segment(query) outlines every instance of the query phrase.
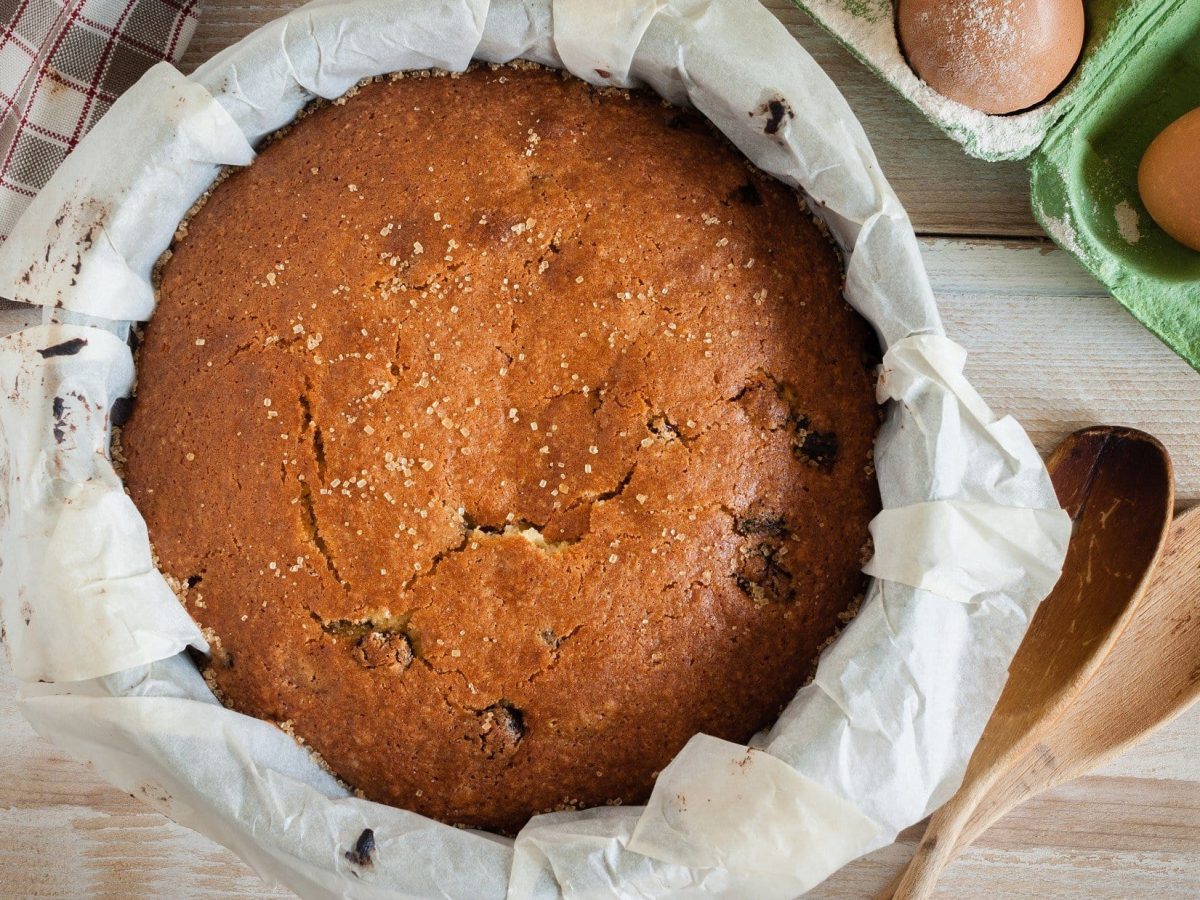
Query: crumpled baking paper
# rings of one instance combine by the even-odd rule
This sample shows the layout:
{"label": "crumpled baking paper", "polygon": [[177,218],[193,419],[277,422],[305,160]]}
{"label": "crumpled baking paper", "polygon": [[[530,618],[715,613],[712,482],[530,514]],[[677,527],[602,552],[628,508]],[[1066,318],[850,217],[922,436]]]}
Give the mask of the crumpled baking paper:
{"label": "crumpled baking paper", "polygon": [[[265,26],[185,78],[163,63],[120,98],[33,203],[0,253],[0,295],[43,306],[42,323],[0,339],[0,608],[22,690],[21,708],[38,731],[173,818],[229,846],[264,876],[312,897],[794,897],[927,814],[952,793],[1004,683],[1008,665],[1036,607],[1058,576],[1070,530],[1039,456],[1014,420],[994,417],[963,376],[964,352],[945,337],[909,223],[848,106],[828,78],[767,11],[751,0],[494,0],[318,0]],[[225,165],[247,165],[258,140],[288,122],[313,96],[336,97],[367,76],[414,68],[462,69],[474,58],[500,62],[519,57],[563,67],[595,84],[650,86],[672,102],[694,104],[763,170],[804,191],[845,251],[847,299],[873,323],[887,350],[877,390],[889,407],[875,453],[884,509],[872,524],[876,554],[865,570],[874,577],[862,609],[773,728],[745,747],[698,734],[663,772],[646,808],[612,807],[536,816],[512,842],[353,797],[278,727],[222,708],[214,699],[184,648],[206,649],[202,638],[154,567],[144,526],[106,458],[111,427],[134,376],[124,328],[152,313],[151,269],[186,211]],[[375,836],[369,866],[351,852],[366,828]]]}

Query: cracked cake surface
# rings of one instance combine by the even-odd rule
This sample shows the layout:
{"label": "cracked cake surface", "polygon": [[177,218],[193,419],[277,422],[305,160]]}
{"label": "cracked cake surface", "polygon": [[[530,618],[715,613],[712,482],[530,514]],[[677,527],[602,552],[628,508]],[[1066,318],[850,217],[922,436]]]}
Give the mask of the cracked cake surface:
{"label": "cracked cake surface", "polygon": [[160,303],[140,348],[138,397],[122,436],[128,489],[145,517],[160,565],[214,643],[208,674],[229,706],[285,725],[364,796],[456,823],[513,832],[538,811],[645,801],[656,775],[697,731],[741,742],[771,722],[811,672],[811,664],[859,590],[867,524],[880,505],[870,457],[877,426],[869,328],[841,299],[841,260],[792,190],[758,172],[699,116],[645,94],[597,89],[545,69],[480,67],[453,78],[416,75],[366,84],[347,100],[316,109],[219,186],[182,231],[161,273]]}

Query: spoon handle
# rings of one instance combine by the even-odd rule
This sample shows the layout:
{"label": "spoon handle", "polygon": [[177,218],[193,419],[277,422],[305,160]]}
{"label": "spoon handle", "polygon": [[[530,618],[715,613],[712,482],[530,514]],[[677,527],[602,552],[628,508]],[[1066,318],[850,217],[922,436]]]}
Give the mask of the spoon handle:
{"label": "spoon handle", "polygon": [[897,889],[902,878],[904,877],[907,867],[894,874],[885,887],[874,895],[873,900],[891,900],[895,897]]}
{"label": "spoon handle", "polygon": [[933,814],[912,859],[897,881],[892,896],[896,900],[925,900],[931,896],[941,873],[953,860],[957,854],[961,834],[976,808],[977,792],[971,791],[965,794],[960,793]]}

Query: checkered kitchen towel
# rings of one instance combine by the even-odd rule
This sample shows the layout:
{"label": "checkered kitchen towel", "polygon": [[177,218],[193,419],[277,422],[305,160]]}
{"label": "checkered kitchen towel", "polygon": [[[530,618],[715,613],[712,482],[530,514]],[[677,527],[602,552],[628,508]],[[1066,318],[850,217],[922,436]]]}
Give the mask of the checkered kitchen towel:
{"label": "checkered kitchen towel", "polygon": [[161,60],[178,61],[198,24],[199,0],[0,0],[0,241],[5,240],[24,209],[82,137],[121,94],[151,66]]}

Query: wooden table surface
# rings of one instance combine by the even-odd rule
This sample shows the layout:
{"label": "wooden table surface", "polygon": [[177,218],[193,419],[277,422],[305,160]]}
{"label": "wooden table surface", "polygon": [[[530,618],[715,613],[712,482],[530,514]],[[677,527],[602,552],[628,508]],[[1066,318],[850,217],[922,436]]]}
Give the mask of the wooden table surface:
{"label": "wooden table surface", "polygon": [[[1180,507],[1200,501],[1200,377],[1126,314],[1080,266],[1046,240],[1030,213],[1027,173],[1021,163],[985,163],[970,158],[784,0],[768,4],[837,82],[860,117],[888,176],[916,226],[949,334],[971,352],[967,373],[993,409],[1018,417],[1043,453],[1078,426],[1114,422],[1139,427],[1160,437],[1173,454]],[[1196,898],[1200,890],[1200,705],[1108,768],[1050,792],[1007,815],[946,872],[938,897]],[[0,897],[269,897],[290,895],[265,885],[229,851],[149,810],[35,735],[15,709],[16,682],[7,666],[0,670]],[[186,71],[294,3],[289,0],[206,0],[201,24],[183,62]],[[894,845],[855,862],[809,895],[822,898],[866,898],[907,861],[920,830],[914,826]]]}

